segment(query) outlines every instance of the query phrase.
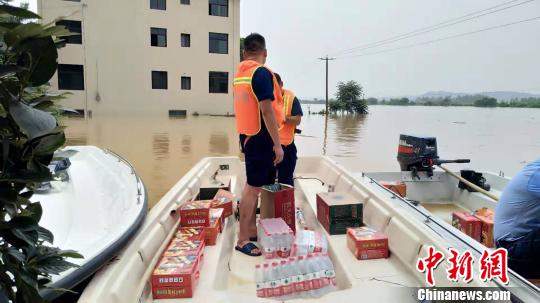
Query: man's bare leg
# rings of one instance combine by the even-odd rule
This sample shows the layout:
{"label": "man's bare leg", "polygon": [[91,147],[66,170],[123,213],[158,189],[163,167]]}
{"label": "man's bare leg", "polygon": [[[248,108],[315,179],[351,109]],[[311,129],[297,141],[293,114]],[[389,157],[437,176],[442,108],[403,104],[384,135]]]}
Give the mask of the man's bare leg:
{"label": "man's bare leg", "polygon": [[[249,242],[250,233],[253,232],[253,228],[256,231],[255,221],[253,219],[256,215],[256,210],[260,188],[254,187],[246,184],[243,191],[241,200],[239,208],[240,213],[239,224],[240,225],[239,236],[237,244],[238,246],[242,247]],[[255,250],[251,253],[259,253],[259,250]]]}

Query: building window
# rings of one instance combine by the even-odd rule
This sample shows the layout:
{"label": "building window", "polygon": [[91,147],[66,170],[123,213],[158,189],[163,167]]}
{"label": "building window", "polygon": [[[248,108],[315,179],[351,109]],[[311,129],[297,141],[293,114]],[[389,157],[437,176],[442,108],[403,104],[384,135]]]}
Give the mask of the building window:
{"label": "building window", "polygon": [[181,36],[181,47],[190,47],[190,34],[188,34],[182,33]]}
{"label": "building window", "polygon": [[228,17],[228,0],[209,0],[209,15],[216,16]]}
{"label": "building window", "polygon": [[84,69],[83,65],[63,64],[58,64],[58,86],[59,90],[84,90]]}
{"label": "building window", "polygon": [[168,89],[168,76],[166,71],[152,71],[152,89]]}
{"label": "building window", "polygon": [[151,9],[162,10],[166,10],[166,0],[150,0],[150,7]]}
{"label": "building window", "polygon": [[211,71],[210,73],[209,71],[209,93],[228,93],[228,72],[215,72]]}
{"label": "building window", "polygon": [[180,3],[184,5],[190,5],[190,0],[180,0]]}
{"label": "building window", "polygon": [[156,28],[152,27],[151,30],[151,46],[160,47],[166,47],[167,45],[167,29],[163,28]]}
{"label": "building window", "polygon": [[191,77],[183,76],[181,78],[181,90],[191,90]]}
{"label": "building window", "polygon": [[60,20],[56,22],[57,27],[58,26],[63,26],[73,34],[69,36],[68,36],[61,38],[68,44],[82,44],[82,36],[81,21],[69,20]]}
{"label": "building window", "polygon": [[209,52],[211,53],[224,54],[228,54],[228,34],[216,33],[209,33]]}

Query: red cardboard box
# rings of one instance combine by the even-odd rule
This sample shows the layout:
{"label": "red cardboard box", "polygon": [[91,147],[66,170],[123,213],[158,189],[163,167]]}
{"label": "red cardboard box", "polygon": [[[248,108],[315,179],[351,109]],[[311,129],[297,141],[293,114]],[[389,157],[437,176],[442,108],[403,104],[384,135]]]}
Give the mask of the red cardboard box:
{"label": "red cardboard box", "polygon": [[483,208],[475,211],[475,216],[481,221],[482,225],[481,240],[480,242],[485,246],[490,248],[494,247],[493,228],[493,219],[494,215],[493,210],[487,208]]}
{"label": "red cardboard box", "polygon": [[180,206],[180,219],[182,227],[206,227],[210,226],[210,211],[211,201],[205,200],[200,200],[196,201],[188,201]]}
{"label": "red cardboard box", "polygon": [[350,250],[355,255],[357,259],[362,260],[373,259],[388,258],[389,254],[388,245],[388,238],[385,234],[364,226],[365,227],[351,228],[347,228],[347,243]]}
{"label": "red cardboard box", "polygon": [[167,299],[188,298],[192,298],[193,296],[194,288],[190,286],[186,287],[161,287],[153,290],[152,295],[153,293],[153,299]]}
{"label": "red cardboard box", "polygon": [[223,210],[219,208],[219,213],[215,213],[220,217],[216,217],[214,216],[211,220],[211,226],[209,227],[205,227],[205,244],[209,246],[212,246],[216,244],[218,235],[221,231],[221,215]]}
{"label": "red cardboard box", "polygon": [[359,202],[356,198],[347,193],[333,192],[325,192],[321,193],[318,193],[316,198],[317,208],[317,218],[330,235],[343,234],[347,233],[347,228],[359,227],[363,225],[363,203]]}
{"label": "red cardboard box", "polygon": [[163,287],[194,287],[199,275],[199,264],[201,260],[201,254],[190,254],[186,251],[185,255],[178,256],[164,257],[160,260],[152,275],[152,289],[156,290]]}
{"label": "red cardboard box", "polygon": [[162,255],[166,257],[177,256],[182,256],[187,254],[191,254],[198,255],[203,253],[204,248],[205,244],[204,240],[192,240],[177,238],[173,238],[171,242],[168,247]]}
{"label": "red cardboard box", "polygon": [[380,184],[386,188],[392,191],[398,195],[402,197],[406,197],[407,193],[406,185],[404,182],[400,181],[381,181]]}
{"label": "red cardboard box", "polygon": [[459,230],[470,237],[479,242],[481,241],[482,223],[478,218],[473,215],[466,212],[453,212],[452,217],[452,225]]}
{"label": "red cardboard box", "polygon": [[223,218],[227,218],[233,214],[233,201],[235,198],[234,194],[228,191],[221,189],[220,189],[213,198],[211,207],[214,208],[221,208],[224,210],[223,213]]}
{"label": "red cardboard box", "polygon": [[197,228],[188,228],[180,227],[175,235],[175,238],[181,239],[192,240],[192,241],[199,240],[203,241],[204,239],[204,228],[201,227]]}
{"label": "red cardboard box", "polygon": [[295,217],[295,206],[294,187],[284,184],[272,184],[274,185],[263,186],[261,193],[261,202],[260,209],[261,219],[272,218],[282,218],[289,227],[295,232],[295,226],[296,222]]}

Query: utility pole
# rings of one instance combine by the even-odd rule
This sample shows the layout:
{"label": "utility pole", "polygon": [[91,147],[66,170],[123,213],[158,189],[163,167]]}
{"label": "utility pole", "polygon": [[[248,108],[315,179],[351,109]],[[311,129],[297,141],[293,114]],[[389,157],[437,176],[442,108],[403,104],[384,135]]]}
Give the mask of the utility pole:
{"label": "utility pole", "polygon": [[327,56],[323,58],[319,58],[317,59],[325,61],[326,71],[326,100],[325,105],[326,103],[326,108],[325,112],[326,116],[328,116],[329,108],[329,89],[328,85],[329,79],[329,68],[328,70],[329,65],[329,61],[335,60],[337,58],[329,58],[327,54]]}

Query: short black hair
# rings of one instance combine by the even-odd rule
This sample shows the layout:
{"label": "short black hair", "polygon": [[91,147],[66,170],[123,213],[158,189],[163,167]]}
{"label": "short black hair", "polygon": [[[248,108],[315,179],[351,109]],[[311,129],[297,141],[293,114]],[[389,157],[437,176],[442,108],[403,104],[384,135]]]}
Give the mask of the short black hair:
{"label": "short black hair", "polygon": [[277,83],[283,83],[283,82],[280,75],[278,73],[274,73],[275,76],[277,81],[279,82]]}
{"label": "short black hair", "polygon": [[265,38],[261,35],[257,33],[251,33],[251,34],[244,38],[244,50],[249,53],[257,53],[266,49],[266,45]]}

